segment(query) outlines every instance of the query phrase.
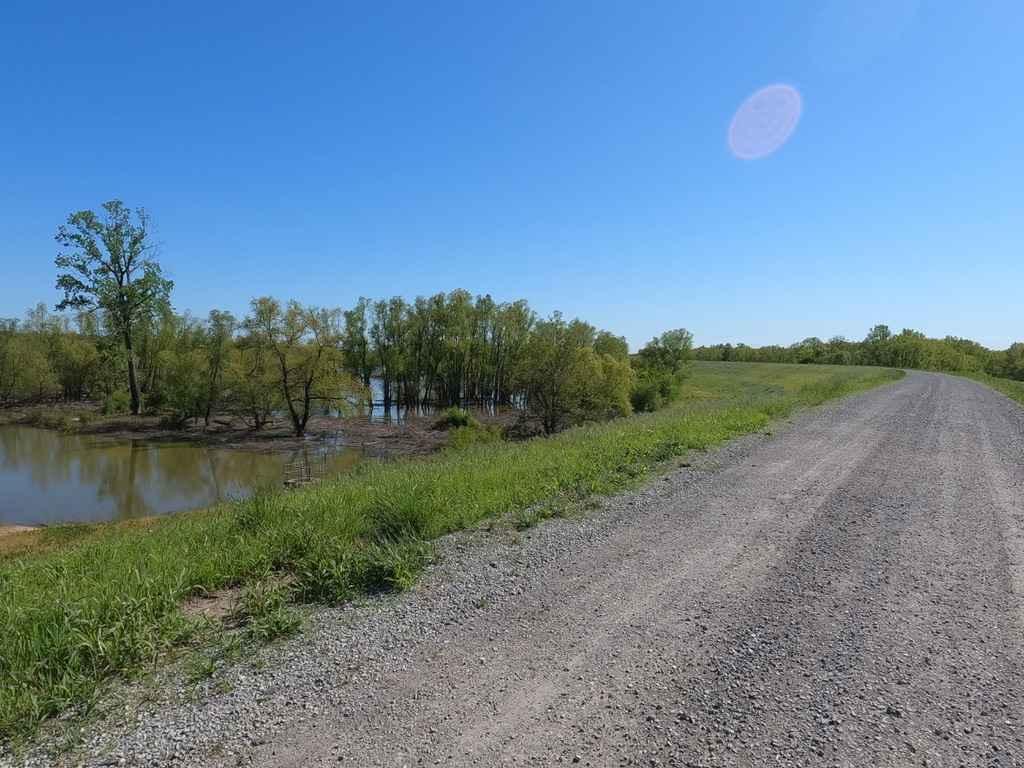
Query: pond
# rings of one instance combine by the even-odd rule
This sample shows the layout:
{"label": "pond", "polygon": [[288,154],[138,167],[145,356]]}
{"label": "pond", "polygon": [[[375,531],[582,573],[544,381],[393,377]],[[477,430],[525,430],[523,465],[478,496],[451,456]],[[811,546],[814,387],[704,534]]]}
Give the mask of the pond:
{"label": "pond", "polygon": [[0,525],[122,520],[204,507],[223,500],[242,497],[264,487],[281,488],[285,476],[307,465],[328,476],[342,473],[360,460],[363,454],[353,449],[334,449],[325,454],[323,447],[315,446],[284,454],[267,454],[235,449],[203,446],[193,443],[153,443],[140,440],[118,440],[74,435],[23,426],[0,426]]}

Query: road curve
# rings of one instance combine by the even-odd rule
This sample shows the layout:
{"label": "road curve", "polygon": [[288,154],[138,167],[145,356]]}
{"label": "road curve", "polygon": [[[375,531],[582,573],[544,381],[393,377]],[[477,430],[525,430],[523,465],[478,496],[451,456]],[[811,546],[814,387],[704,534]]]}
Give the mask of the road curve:
{"label": "road curve", "polygon": [[[606,765],[719,766],[806,765],[875,766],[1024,766],[1024,410],[999,394],[966,379],[912,372],[903,381],[801,415],[774,434],[719,453],[714,471],[683,470],[611,504],[614,520],[550,557],[550,537],[581,522],[544,526],[493,560],[468,544],[464,569],[515,587],[430,622],[458,589],[456,576],[435,577],[410,596],[368,618],[349,628],[352,647],[385,642],[384,652],[371,657],[325,639],[333,629],[315,631],[316,692],[282,681],[285,691],[265,694],[244,746],[216,746],[186,763],[307,768],[325,765],[389,766]],[[290,659],[282,660],[277,680],[287,680]]]}

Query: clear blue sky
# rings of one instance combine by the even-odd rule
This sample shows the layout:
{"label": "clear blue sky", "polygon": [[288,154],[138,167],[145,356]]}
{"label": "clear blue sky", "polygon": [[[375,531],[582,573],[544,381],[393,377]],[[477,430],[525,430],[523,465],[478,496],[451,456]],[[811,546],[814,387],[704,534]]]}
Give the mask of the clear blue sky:
{"label": "clear blue sky", "polygon": [[[357,296],[422,295],[459,287],[505,299],[525,297],[541,312],[560,309],[641,342],[667,327],[688,326],[700,342],[788,343],[808,335],[861,337],[874,322],[971,337],[998,348],[1024,337],[1024,90],[1024,5],[1019,2],[679,2],[351,3],[6,1],[0,33],[0,316],[19,315],[37,300],[55,303],[53,233],[68,213],[116,197],[153,215],[177,309],[203,315],[214,306],[243,313],[251,296],[269,294],[330,306],[349,306]],[[771,82],[791,84],[803,95],[803,117],[788,143],[765,160],[737,160],[725,138],[732,115],[747,96]]]}

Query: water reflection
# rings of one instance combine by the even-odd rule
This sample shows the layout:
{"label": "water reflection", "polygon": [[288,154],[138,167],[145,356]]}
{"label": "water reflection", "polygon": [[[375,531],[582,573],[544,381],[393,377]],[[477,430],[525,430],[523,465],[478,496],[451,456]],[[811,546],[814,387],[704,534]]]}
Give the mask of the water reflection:
{"label": "water reflection", "polygon": [[261,487],[281,487],[285,466],[305,461],[325,466],[327,474],[340,474],[362,457],[357,450],[335,449],[324,460],[321,448],[312,446],[290,454],[262,454],[234,449],[213,448],[183,443],[147,443],[143,441],[110,441],[19,426],[0,426],[0,524],[15,523],[32,524],[74,521],[79,522],[124,519],[186,510],[249,494]]}
{"label": "water reflection", "polygon": [[[404,424],[409,416],[424,417],[434,417],[442,408],[426,402],[411,406],[393,401],[388,408],[384,408],[383,391],[383,381],[379,378],[375,377],[371,379],[369,401],[352,405],[357,414],[368,417],[369,421],[375,423]],[[490,400],[465,402],[462,406],[476,413],[492,416],[502,410],[518,411],[525,406],[517,397],[511,404],[498,407]]]}

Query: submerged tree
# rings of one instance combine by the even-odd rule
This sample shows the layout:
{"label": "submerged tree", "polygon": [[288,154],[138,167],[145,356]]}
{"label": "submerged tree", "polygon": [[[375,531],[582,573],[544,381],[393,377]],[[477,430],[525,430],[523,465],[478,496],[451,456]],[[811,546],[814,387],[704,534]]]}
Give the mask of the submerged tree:
{"label": "submerged tree", "polygon": [[279,392],[288,412],[296,435],[303,435],[315,408],[343,408],[351,398],[361,392],[360,388],[344,370],[342,362],[340,311],[308,307],[292,301],[284,308],[274,298],[264,297],[252,301],[252,314],[244,321],[251,343],[265,350],[273,360]]}
{"label": "submerged tree", "polygon": [[368,335],[367,313],[371,303],[367,298],[360,297],[355,307],[343,313],[344,325],[342,340],[343,363],[350,374],[357,378],[369,394],[374,367]]}
{"label": "submerged tree", "polygon": [[150,239],[150,220],[143,208],[132,212],[119,200],[103,203],[104,216],[86,209],[72,214],[54,237],[62,249],[54,261],[59,271],[56,287],[65,294],[57,309],[102,310],[120,338],[126,351],[128,379],[132,413],[137,415],[142,407],[133,345],[136,325],[168,300],[173,283],[162,275],[161,267],[154,258],[154,246]]}
{"label": "submerged tree", "polygon": [[229,312],[213,310],[209,313],[203,341],[206,382],[204,422],[209,427],[212,411],[221,401],[224,389],[225,372],[233,345],[237,322],[234,316]]}

